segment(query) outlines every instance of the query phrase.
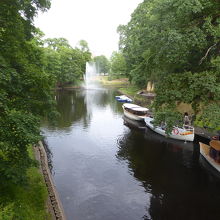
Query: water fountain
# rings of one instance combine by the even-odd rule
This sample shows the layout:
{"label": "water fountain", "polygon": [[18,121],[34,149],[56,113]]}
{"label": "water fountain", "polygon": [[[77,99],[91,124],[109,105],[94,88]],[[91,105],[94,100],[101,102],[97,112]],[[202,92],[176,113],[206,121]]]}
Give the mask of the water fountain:
{"label": "water fountain", "polygon": [[98,75],[97,67],[95,62],[87,62],[86,65],[86,71],[84,75],[84,85],[83,83],[84,92],[83,90],[87,111],[88,116],[91,117],[92,113],[92,110],[91,105],[92,107],[94,103],[102,97],[103,93],[108,91],[100,85],[98,79]]}
{"label": "water fountain", "polygon": [[84,77],[84,88],[89,89],[97,87],[96,77],[98,73],[97,71],[95,62],[87,62],[86,65],[86,71]]}

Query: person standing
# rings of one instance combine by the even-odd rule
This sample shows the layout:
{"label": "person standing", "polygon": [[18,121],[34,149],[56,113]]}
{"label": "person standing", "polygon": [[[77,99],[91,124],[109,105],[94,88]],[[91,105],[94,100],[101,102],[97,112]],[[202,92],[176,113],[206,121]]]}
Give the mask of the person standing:
{"label": "person standing", "polygon": [[184,126],[190,126],[191,122],[189,116],[187,112],[185,112],[184,115]]}

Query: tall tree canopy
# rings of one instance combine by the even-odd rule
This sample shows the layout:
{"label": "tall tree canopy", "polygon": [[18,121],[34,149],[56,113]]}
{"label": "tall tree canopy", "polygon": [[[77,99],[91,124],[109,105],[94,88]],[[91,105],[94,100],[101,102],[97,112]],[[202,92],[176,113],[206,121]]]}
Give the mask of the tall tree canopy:
{"label": "tall tree canopy", "polygon": [[53,100],[51,94],[51,82],[53,79],[48,73],[44,71],[44,62],[43,49],[41,43],[37,37],[39,33],[37,29],[33,26],[33,18],[39,10],[46,11],[50,6],[50,0],[1,0],[0,3],[0,68],[0,154],[0,166],[1,184],[14,183],[21,183],[25,180],[27,168],[33,164],[33,161],[29,158],[27,150],[28,145],[36,143],[40,138],[39,121],[40,117],[48,114],[54,112],[53,105]]}
{"label": "tall tree canopy", "polygon": [[[220,59],[219,55],[220,47],[220,18],[219,14],[220,8],[220,2],[215,0],[146,0],[139,5],[132,15],[130,22],[126,25],[117,27],[120,35],[120,48],[126,59],[127,67],[129,76],[132,81],[141,87],[145,86],[147,80],[154,80],[157,94],[154,104],[155,110],[161,112],[167,109],[174,109],[178,103],[183,102],[191,104],[193,108],[198,120],[202,119],[208,127],[213,125],[212,121],[216,119],[218,121],[213,128],[217,129],[220,125],[219,113],[220,87],[219,63]],[[212,114],[205,114],[205,112],[212,112]]]}
{"label": "tall tree canopy", "polygon": [[78,48],[82,51],[85,52],[89,52],[89,48],[88,43],[84,40],[80,40],[78,44]]}
{"label": "tall tree canopy", "polygon": [[83,43],[83,47],[79,49],[80,48],[77,48],[73,49],[65,38],[54,38],[52,39],[50,38],[45,40],[45,44],[48,46],[45,49],[45,51],[46,71],[54,75],[57,82],[57,85],[62,87],[66,84],[70,83],[74,83],[78,81],[82,77],[85,72],[86,61],[87,62],[91,60],[91,53],[89,52],[88,45],[86,41],[82,41]]}
{"label": "tall tree canopy", "polygon": [[122,53],[120,52],[116,52],[116,51],[112,53],[110,60],[110,69],[111,75],[114,75],[115,77],[119,77],[127,75],[126,74],[126,64],[125,59]]}

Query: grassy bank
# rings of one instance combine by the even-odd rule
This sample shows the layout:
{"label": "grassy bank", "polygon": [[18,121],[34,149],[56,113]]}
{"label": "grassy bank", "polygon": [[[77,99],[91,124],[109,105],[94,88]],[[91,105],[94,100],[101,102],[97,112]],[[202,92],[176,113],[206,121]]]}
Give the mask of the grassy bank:
{"label": "grassy bank", "polygon": [[128,87],[120,88],[119,90],[120,92],[129,96],[135,97],[136,96],[137,96],[138,91],[139,91],[141,90],[137,87],[133,85],[129,85]]}
{"label": "grassy bank", "polygon": [[128,86],[129,84],[129,82],[127,78],[115,79],[111,80],[110,81],[108,76],[99,76],[97,79],[102,85],[107,86],[119,87]]}
{"label": "grassy bank", "polygon": [[[4,187],[0,185],[0,220],[42,220],[51,219],[46,209],[47,190],[42,176],[37,167],[33,167],[28,170],[28,184],[24,186],[12,185],[8,185]],[[35,154],[31,146],[29,149],[30,156],[33,158]]]}
{"label": "grassy bank", "polygon": [[134,100],[134,103],[147,107],[151,104],[151,99],[150,99],[145,96],[138,94],[138,93],[140,90],[141,89],[134,85],[129,85],[128,87],[124,87],[119,89],[119,92],[123,94],[128,96]]}
{"label": "grassy bank", "polygon": [[111,80],[110,81],[108,76],[99,76],[98,79],[101,84],[105,86],[114,87],[116,87],[120,93],[128,96],[135,101],[133,102],[135,103],[144,106],[149,106],[151,102],[151,100],[145,96],[138,94],[138,93],[141,89],[134,85],[130,84],[127,78],[123,78]]}

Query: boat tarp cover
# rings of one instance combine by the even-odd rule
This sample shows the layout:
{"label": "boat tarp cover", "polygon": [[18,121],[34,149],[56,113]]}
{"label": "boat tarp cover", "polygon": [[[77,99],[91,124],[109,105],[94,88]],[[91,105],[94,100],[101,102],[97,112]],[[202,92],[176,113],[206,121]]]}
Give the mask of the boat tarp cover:
{"label": "boat tarp cover", "polygon": [[133,104],[127,103],[123,105],[125,108],[131,109],[135,111],[148,111],[149,109]]}
{"label": "boat tarp cover", "polygon": [[211,142],[209,143],[211,147],[218,151],[220,151],[220,141],[216,140],[211,140],[213,141],[209,141]]}

